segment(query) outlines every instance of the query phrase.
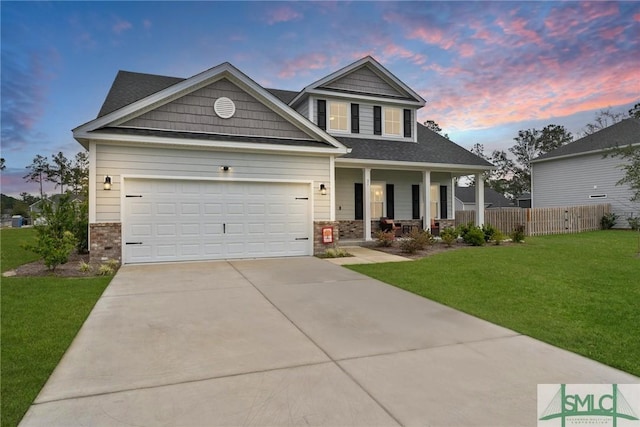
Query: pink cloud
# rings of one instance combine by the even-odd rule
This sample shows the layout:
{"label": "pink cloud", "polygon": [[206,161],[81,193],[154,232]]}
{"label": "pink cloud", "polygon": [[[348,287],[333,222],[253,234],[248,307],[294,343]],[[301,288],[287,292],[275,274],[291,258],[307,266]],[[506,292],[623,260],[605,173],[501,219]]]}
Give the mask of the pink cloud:
{"label": "pink cloud", "polygon": [[640,22],[640,13],[637,13],[633,15],[633,17],[634,21],[639,22]]}
{"label": "pink cloud", "polygon": [[291,78],[299,74],[306,74],[310,70],[322,69],[328,66],[332,62],[324,53],[309,53],[300,55],[288,61],[283,61],[283,65],[278,73],[278,78]]}
{"label": "pink cloud", "polygon": [[472,44],[466,43],[462,43],[458,48],[459,54],[460,52],[461,57],[466,58],[473,56],[475,53],[475,49]]}
{"label": "pink cloud", "polygon": [[623,32],[626,28],[622,26],[618,26],[618,27],[602,29],[599,33],[602,38],[608,40],[614,40],[618,38]]}
{"label": "pink cloud", "polygon": [[390,43],[385,46],[382,51],[385,58],[398,57],[409,60],[411,62],[417,65],[424,65],[427,59],[426,55],[420,53],[416,53],[396,44]]}
{"label": "pink cloud", "polygon": [[152,27],[152,22],[148,19],[144,19],[143,22],[143,27],[148,30],[149,29]]}
{"label": "pink cloud", "polygon": [[129,22],[118,18],[116,22],[112,27],[112,31],[116,34],[121,34],[121,33],[130,29],[134,26]]}
{"label": "pink cloud", "polygon": [[429,28],[418,28],[409,32],[407,36],[410,39],[417,39],[421,41],[426,44],[436,45],[440,47],[445,50],[447,50],[454,45],[454,41],[452,37],[451,38],[447,38],[442,30],[434,27]]}
{"label": "pink cloud", "polygon": [[291,21],[300,19],[304,16],[295,10],[288,6],[284,6],[272,9],[267,12],[266,20],[269,25],[272,25],[278,23]]}

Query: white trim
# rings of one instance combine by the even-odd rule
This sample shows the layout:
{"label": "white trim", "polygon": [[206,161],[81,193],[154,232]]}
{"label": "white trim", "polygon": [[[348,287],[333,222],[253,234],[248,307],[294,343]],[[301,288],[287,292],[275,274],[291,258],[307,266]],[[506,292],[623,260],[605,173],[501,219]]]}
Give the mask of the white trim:
{"label": "white trim", "polygon": [[494,169],[492,166],[461,165],[453,164],[429,163],[416,162],[394,161],[380,160],[364,159],[336,158],[336,167],[359,168],[369,166],[374,166],[378,169],[421,170],[428,168],[438,172],[442,171],[459,173],[459,176],[463,176],[473,174],[480,170],[483,171]]}
{"label": "white trim", "polygon": [[452,207],[450,217],[449,219],[455,220],[456,204],[455,202],[456,198],[455,192],[456,184],[455,180],[452,176],[450,184],[451,186],[451,196],[452,194],[451,201]]}
{"label": "white trim", "polygon": [[344,149],[338,148],[320,148],[303,146],[272,144],[267,144],[248,142],[209,140],[197,140],[189,139],[151,136],[137,135],[115,134],[99,133],[101,134],[88,134],[78,135],[76,139],[81,138],[92,141],[107,142],[135,143],[152,144],[158,147],[163,146],[193,147],[211,149],[224,149],[260,151],[330,154],[345,154],[350,151],[345,147]]}
{"label": "white trim", "polygon": [[336,211],[335,213],[336,201],[336,194],[335,187],[336,189],[335,166],[335,156],[330,156],[329,161],[329,188],[326,190],[329,191],[330,199],[330,221],[335,221]]}
{"label": "white trim", "polygon": [[420,108],[424,105],[419,102],[403,99],[389,98],[381,96],[369,95],[363,93],[361,94],[347,93],[338,91],[334,91],[319,89],[311,89],[306,93],[310,95],[315,95],[322,98],[326,97],[339,98],[350,100],[364,100],[369,101],[373,104],[388,103],[388,104],[399,105],[415,108]]}
{"label": "white trim", "polygon": [[476,198],[476,223],[475,225],[481,227],[485,222],[485,200],[484,181],[481,174],[476,174],[475,176],[476,188],[475,186]]}
{"label": "white trim", "polygon": [[423,170],[422,190],[423,200],[423,219],[423,230],[431,230],[431,170]]}
{"label": "white trim", "polygon": [[[96,148],[97,144],[92,140],[89,145],[89,214],[89,224],[96,223],[97,213],[97,199],[96,170],[97,166],[96,159]],[[90,238],[90,232],[89,234],[89,240]],[[90,239],[89,244],[90,246]]]}
{"label": "white trim", "polygon": [[309,121],[315,124],[313,121],[314,115],[314,103],[315,105],[314,98],[310,96],[308,98],[308,117],[307,117]]}

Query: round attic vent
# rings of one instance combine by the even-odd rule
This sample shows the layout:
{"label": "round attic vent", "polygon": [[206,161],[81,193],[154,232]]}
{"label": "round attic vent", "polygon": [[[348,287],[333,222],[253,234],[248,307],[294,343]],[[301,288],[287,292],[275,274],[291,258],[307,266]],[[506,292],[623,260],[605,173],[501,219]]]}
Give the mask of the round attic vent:
{"label": "round attic vent", "polygon": [[230,99],[226,97],[220,97],[215,101],[214,106],[214,110],[217,115],[222,118],[225,119],[231,118],[235,113],[235,106],[234,102]]}

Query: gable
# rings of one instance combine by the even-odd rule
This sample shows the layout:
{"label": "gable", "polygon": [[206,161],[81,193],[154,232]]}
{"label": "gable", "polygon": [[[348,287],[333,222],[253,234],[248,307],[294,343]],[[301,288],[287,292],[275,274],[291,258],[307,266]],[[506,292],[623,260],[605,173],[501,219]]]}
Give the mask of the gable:
{"label": "gable", "polygon": [[[309,139],[309,135],[298,128],[238,86],[227,79],[223,78],[217,81],[118,125],[125,127],[207,133],[301,139]],[[232,100],[235,105],[235,114],[230,118],[221,118],[214,111],[214,104],[217,98],[226,97]]]}
{"label": "gable", "polygon": [[365,65],[343,76],[320,87],[324,89],[331,89],[350,92],[358,92],[368,94],[402,98],[410,98],[410,95],[405,91],[395,87],[390,84],[377,74],[368,66]]}

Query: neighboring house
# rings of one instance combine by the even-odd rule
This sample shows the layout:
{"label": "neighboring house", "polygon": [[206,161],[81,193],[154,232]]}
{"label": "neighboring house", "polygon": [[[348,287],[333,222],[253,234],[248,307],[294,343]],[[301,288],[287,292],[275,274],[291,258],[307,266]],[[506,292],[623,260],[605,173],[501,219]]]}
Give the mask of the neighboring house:
{"label": "neighboring house", "polygon": [[629,118],[543,155],[532,161],[532,200],[534,208],[573,206],[607,203],[611,204],[612,211],[620,216],[617,226],[627,227],[626,218],[632,215],[637,216],[640,212],[640,204],[629,201],[633,193],[627,185],[615,185],[624,175],[624,171],[619,167],[625,161],[617,157],[603,157],[605,153],[616,146],[640,145],[640,120]]}
{"label": "neighboring house", "polygon": [[531,193],[526,192],[528,193],[523,193],[523,194],[516,198],[516,206],[522,208],[531,208],[532,206],[531,197]]}
{"label": "neighboring house", "polygon": [[[476,210],[476,191],[475,187],[455,187],[455,209],[459,211],[470,210]],[[515,207],[515,204],[501,194],[491,188],[485,187],[484,190],[484,208],[498,208]]]}
{"label": "neighboring house", "polygon": [[[90,151],[90,247],[92,259],[116,258],[125,263],[309,255],[324,251],[323,227],[333,227],[333,238],[370,240],[382,217],[395,218],[396,222],[429,227],[433,219],[454,222],[454,177],[475,174],[477,179],[493,165],[416,122],[418,110],[425,105],[425,100],[371,57],[366,57],[307,86],[299,92],[264,88],[227,62],[186,79],[119,71],[97,118],[73,130],[74,138]],[[485,219],[482,200],[476,216],[479,224]]]}
{"label": "neighboring house", "polygon": [[[35,202],[29,206],[29,210],[32,216],[36,216],[42,212],[42,205],[43,201],[42,199]],[[55,207],[59,203],[60,199],[63,195],[59,194],[55,194],[50,197],[45,196],[45,200],[50,201]],[[74,203],[80,203],[83,201],[83,197],[75,195],[71,195],[70,200]]]}

